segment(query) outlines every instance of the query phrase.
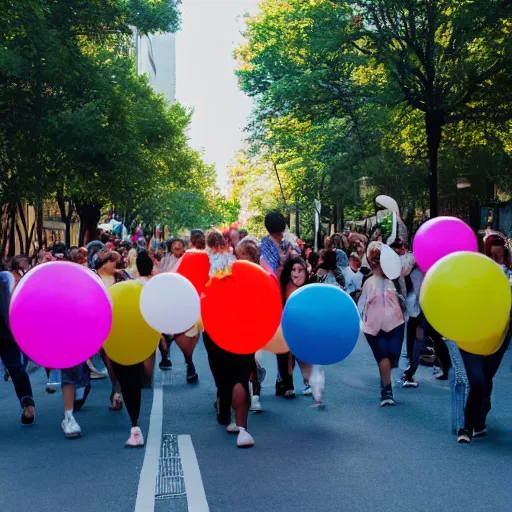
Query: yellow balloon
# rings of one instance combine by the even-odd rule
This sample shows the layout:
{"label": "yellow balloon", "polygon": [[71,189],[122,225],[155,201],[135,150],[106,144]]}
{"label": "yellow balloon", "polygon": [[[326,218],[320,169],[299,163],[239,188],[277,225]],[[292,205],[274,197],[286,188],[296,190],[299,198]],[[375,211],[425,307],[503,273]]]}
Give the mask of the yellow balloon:
{"label": "yellow balloon", "polygon": [[263,350],[276,354],[281,354],[289,352],[290,350],[285,341],[281,327],[279,325],[278,329],[273,337],[263,348]]}
{"label": "yellow balloon", "polygon": [[509,330],[510,322],[509,322],[506,327],[504,331],[500,336],[496,337],[492,337],[487,339],[483,341],[470,343],[471,342],[457,342],[458,347],[467,352],[479,355],[486,356],[491,355],[495,353],[500,349],[504,342]]}
{"label": "yellow balloon", "polygon": [[473,353],[491,353],[504,331],[510,316],[511,302],[511,290],[508,280],[503,271],[494,261],[482,254],[471,252],[457,252],[442,258],[427,272],[421,288],[420,303],[427,320],[441,335],[459,344],[469,343]]}
{"label": "yellow balloon", "polygon": [[112,286],[108,291],[112,299],[113,307],[113,314],[112,327],[103,347],[109,358],[118,363],[126,366],[136,364],[145,360],[155,351],[159,343],[161,334],[149,326],[144,319],[139,307],[140,297],[143,286],[135,281],[125,281]]}

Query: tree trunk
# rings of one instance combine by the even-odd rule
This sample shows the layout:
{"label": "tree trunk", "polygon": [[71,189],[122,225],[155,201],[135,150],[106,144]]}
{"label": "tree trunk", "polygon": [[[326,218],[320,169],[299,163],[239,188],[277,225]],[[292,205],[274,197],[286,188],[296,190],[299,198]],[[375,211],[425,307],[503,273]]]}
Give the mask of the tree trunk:
{"label": "tree trunk", "polygon": [[16,205],[12,205],[10,209],[11,211],[10,213],[11,221],[8,244],[9,242],[8,251],[8,257],[15,257],[16,247],[15,239],[16,231],[16,225],[17,221],[16,216]]}
{"label": "tree trunk", "polygon": [[437,217],[439,213],[438,200],[438,152],[442,137],[442,130],[444,123],[444,111],[430,111],[425,114],[428,153],[430,166],[430,218]]}
{"label": "tree trunk", "polygon": [[45,243],[44,236],[44,217],[43,204],[39,203],[35,206],[36,212],[36,234],[38,245],[39,251]]}
{"label": "tree trunk", "polygon": [[[60,195],[57,196],[57,201],[59,208],[62,222],[65,224],[65,244],[68,249],[71,247],[71,222],[74,211],[74,204],[72,200],[67,201]],[[68,206],[66,209],[66,203],[67,202]]]}
{"label": "tree trunk", "polygon": [[83,205],[77,206],[77,210],[80,220],[80,228],[79,245],[82,246],[96,239],[96,231],[101,215],[101,211],[99,206],[94,204],[85,204]]}
{"label": "tree trunk", "polygon": [[297,201],[295,204],[295,232],[297,237],[300,238],[300,228],[299,211],[299,207]]}

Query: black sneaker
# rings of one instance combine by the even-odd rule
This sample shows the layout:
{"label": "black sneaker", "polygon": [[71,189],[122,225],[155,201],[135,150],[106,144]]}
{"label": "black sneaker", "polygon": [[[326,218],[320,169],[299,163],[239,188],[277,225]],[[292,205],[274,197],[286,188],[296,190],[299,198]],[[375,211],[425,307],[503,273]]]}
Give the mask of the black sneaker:
{"label": "black sneaker", "polygon": [[160,370],[165,371],[171,370],[172,368],[172,362],[167,358],[163,359],[162,359],[159,365]]}
{"label": "black sneaker", "polygon": [[472,435],[470,431],[466,429],[459,429],[458,433],[457,442],[458,443],[462,443],[467,444],[471,443],[472,437]]}
{"label": "black sneaker", "polygon": [[198,375],[196,371],[195,367],[193,363],[191,363],[187,365],[187,376],[186,378],[188,383],[193,383],[198,381]]}
{"label": "black sneaker", "polygon": [[380,405],[381,407],[388,406],[394,406],[395,404],[394,398],[393,395],[392,386],[390,385],[382,388],[381,393],[381,398]]}
{"label": "black sneaker", "polygon": [[403,388],[416,388],[418,387],[418,383],[414,377],[409,377],[405,375],[402,378],[402,384]]}

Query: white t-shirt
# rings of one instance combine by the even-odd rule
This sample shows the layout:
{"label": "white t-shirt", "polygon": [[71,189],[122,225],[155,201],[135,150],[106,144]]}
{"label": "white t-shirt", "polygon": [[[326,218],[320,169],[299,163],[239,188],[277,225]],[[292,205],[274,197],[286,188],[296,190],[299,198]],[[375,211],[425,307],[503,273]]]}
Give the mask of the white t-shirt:
{"label": "white t-shirt", "polygon": [[350,294],[361,290],[362,286],[363,278],[363,274],[359,271],[355,273],[349,266],[343,269],[343,273],[345,281],[345,291]]}

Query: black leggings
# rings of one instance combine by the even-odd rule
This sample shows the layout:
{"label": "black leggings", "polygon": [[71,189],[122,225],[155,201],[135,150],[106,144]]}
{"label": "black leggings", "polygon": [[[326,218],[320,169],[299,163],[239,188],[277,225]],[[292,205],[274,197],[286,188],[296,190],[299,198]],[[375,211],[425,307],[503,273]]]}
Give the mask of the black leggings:
{"label": "black leggings", "polygon": [[244,355],[234,354],[226,351],[216,345],[206,332],[203,335],[204,344],[207,351],[209,364],[214,378],[217,389],[217,395],[219,399],[219,415],[221,419],[229,421],[233,389],[236,384],[240,384],[244,387],[249,397],[249,379],[255,365],[254,360],[254,354]]}
{"label": "black leggings", "polygon": [[138,421],[140,413],[141,404],[142,380],[143,362],[134,365],[126,366],[120,364],[112,361],[114,372],[120,384],[122,395],[133,427],[138,426]]}
{"label": "black leggings", "polygon": [[294,390],[293,377],[289,370],[290,358],[290,352],[283,354],[276,354],[279,374],[281,378],[282,384],[284,387],[285,391]]}

